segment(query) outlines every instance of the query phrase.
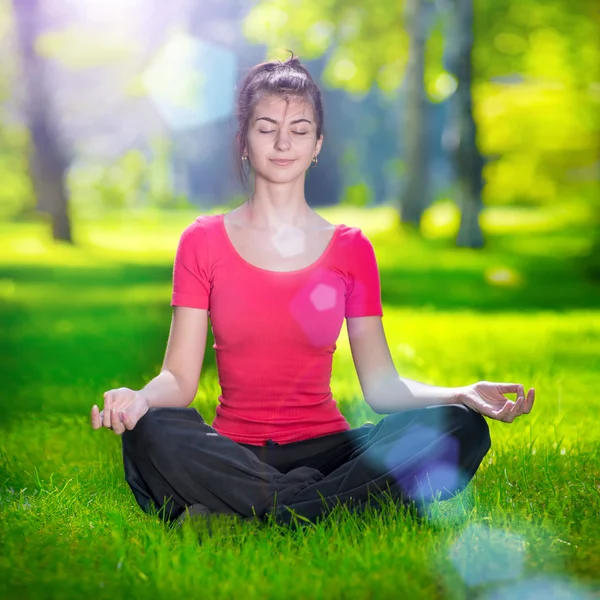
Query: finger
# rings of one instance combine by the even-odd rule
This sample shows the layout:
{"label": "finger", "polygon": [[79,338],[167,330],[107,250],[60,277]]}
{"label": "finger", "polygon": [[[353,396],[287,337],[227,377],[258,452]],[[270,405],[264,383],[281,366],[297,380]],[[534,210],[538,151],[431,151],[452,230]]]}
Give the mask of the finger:
{"label": "finger", "polygon": [[494,418],[501,421],[506,421],[509,414],[514,404],[511,400],[507,400],[504,406],[494,414]]}
{"label": "finger", "polygon": [[511,417],[511,421],[518,416],[524,413],[526,408],[526,400],[524,390],[524,386],[521,384],[517,384],[517,388],[515,391],[517,397],[513,403],[512,400],[508,406],[507,415]]}
{"label": "finger", "polygon": [[111,393],[107,392],[105,395],[103,425],[108,428],[112,427],[111,426],[111,422],[110,417],[111,417],[112,397]]}
{"label": "finger", "polygon": [[519,416],[523,415],[525,400],[523,396],[522,396],[517,399],[517,400],[512,408],[511,415],[513,420]]}
{"label": "finger", "polygon": [[519,415],[520,414],[519,409],[519,405],[515,401],[509,408],[505,416],[505,421],[509,423],[512,423]]}
{"label": "finger", "polygon": [[135,424],[132,417],[128,414],[127,413],[123,413],[122,418],[123,416],[123,423],[125,427],[127,430],[131,430],[134,428]]}
{"label": "finger", "polygon": [[535,392],[534,388],[532,388],[528,391],[527,398],[525,403],[525,407],[524,412],[528,414],[531,412],[533,405],[535,397]]}
{"label": "finger", "polygon": [[505,422],[511,422],[522,413],[524,399],[519,395],[514,402],[509,400],[505,406],[503,410],[504,414],[503,417]]}
{"label": "finger", "polygon": [[520,415],[521,414],[527,414],[529,411],[529,404],[530,396],[529,391],[526,397],[525,394],[521,399]]}
{"label": "finger", "polygon": [[520,399],[524,399],[525,396],[524,391],[524,387],[522,384],[518,384],[517,389],[515,392],[516,393],[516,397],[514,401],[515,403]]}
{"label": "finger", "polygon": [[117,410],[113,408],[112,410],[111,419],[112,428],[115,434],[119,435],[124,432],[125,428],[120,418],[120,414]]}
{"label": "finger", "polygon": [[93,429],[97,429],[101,427],[102,426],[100,414],[99,409],[97,405],[93,405],[92,407],[91,414],[91,424],[93,428]]}
{"label": "finger", "polygon": [[[521,401],[525,399],[525,389],[521,383],[516,383],[517,389],[513,391],[517,396],[514,400],[515,405],[520,399]],[[515,410],[515,408],[513,405],[511,412]]]}
{"label": "finger", "polygon": [[497,383],[496,385],[498,390],[502,393],[519,393],[519,387],[522,391],[523,386],[521,384],[513,383]]}

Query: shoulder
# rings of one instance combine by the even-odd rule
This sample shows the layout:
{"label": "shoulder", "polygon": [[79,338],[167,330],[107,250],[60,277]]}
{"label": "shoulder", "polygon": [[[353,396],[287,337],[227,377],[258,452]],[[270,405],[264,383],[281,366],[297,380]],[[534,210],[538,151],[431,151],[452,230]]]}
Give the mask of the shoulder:
{"label": "shoulder", "polygon": [[180,236],[178,244],[177,256],[180,258],[184,257],[195,257],[195,261],[202,257],[206,261],[209,257],[209,249],[213,244],[209,237],[208,232],[215,220],[215,216],[211,215],[201,215],[185,227]]}
{"label": "shoulder", "polygon": [[191,223],[186,226],[181,235],[181,239],[197,239],[206,237],[209,230],[215,226],[218,222],[220,215],[200,215]]}
{"label": "shoulder", "polygon": [[375,273],[379,271],[378,262],[374,247],[370,240],[360,227],[350,227],[342,224],[339,235],[340,243],[338,247],[340,259],[345,266],[346,272],[353,276],[360,274],[365,277],[367,273]]}
{"label": "shoulder", "polygon": [[360,227],[352,226],[348,226],[344,224],[340,224],[339,238],[342,244],[345,248],[345,250],[351,250],[361,251],[373,249],[372,243]]}

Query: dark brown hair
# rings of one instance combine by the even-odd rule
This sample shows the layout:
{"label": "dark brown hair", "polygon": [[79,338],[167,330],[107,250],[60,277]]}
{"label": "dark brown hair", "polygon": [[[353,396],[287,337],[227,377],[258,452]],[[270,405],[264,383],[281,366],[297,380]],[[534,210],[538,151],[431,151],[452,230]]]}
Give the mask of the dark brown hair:
{"label": "dark brown hair", "polygon": [[285,61],[275,60],[261,63],[251,68],[241,84],[236,110],[236,115],[238,122],[238,130],[235,142],[235,159],[237,163],[237,172],[241,184],[244,188],[248,181],[248,173],[243,167],[242,156],[246,145],[249,122],[258,101],[265,95],[276,95],[289,102],[290,98],[298,98],[309,102],[313,110],[317,125],[316,138],[319,139],[324,130],[323,119],[324,119],[321,92],[308,71],[290,51],[292,56]]}

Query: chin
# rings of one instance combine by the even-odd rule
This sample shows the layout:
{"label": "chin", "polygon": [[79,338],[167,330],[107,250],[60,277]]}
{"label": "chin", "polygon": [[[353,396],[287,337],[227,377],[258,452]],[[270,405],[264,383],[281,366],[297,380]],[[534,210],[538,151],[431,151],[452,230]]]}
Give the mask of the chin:
{"label": "chin", "polygon": [[269,169],[268,172],[256,173],[264,179],[278,183],[286,183],[291,182],[300,178],[303,178],[306,171],[305,169],[297,169],[285,171],[282,169],[278,172],[277,167],[274,169]]}

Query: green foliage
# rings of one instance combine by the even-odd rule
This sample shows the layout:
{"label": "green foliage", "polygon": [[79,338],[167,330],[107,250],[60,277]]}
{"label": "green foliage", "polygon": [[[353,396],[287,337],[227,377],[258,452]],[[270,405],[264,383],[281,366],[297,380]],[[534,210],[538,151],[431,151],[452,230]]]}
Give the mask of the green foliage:
{"label": "green foliage", "polygon": [[75,214],[88,218],[99,215],[106,211],[146,209],[150,207],[174,209],[190,208],[190,202],[183,196],[175,194],[172,188],[170,156],[170,143],[165,139],[155,139],[152,148],[152,156],[148,159],[140,150],[130,150],[110,164],[101,165],[85,163],[77,164],[71,169],[68,183],[72,200],[72,208]]}
{"label": "green foliage", "polygon": [[[145,157],[138,150],[131,150],[111,164],[103,166],[88,166],[82,170],[83,172],[73,177],[72,188],[73,195],[83,197],[90,187],[92,192],[91,198],[101,207],[105,209],[130,209],[135,207],[141,199],[146,174],[148,167]],[[95,173],[96,177],[90,181]]]}
{"label": "green foliage", "polygon": [[444,20],[441,14],[436,14],[435,20],[431,28],[430,33],[426,41],[425,58],[425,71],[423,84],[429,98],[433,102],[441,102],[447,99],[456,90],[457,84],[456,78],[445,70],[443,64],[444,42]]}
{"label": "green foliage", "polygon": [[348,206],[365,207],[371,205],[373,201],[373,194],[371,189],[365,181],[360,183],[348,186],[344,189],[344,194],[340,202],[341,206],[350,205]]}
{"label": "green foliage", "polygon": [[154,205],[161,207],[168,206],[172,199],[172,186],[169,160],[172,149],[172,142],[166,138],[156,138],[152,144],[153,156],[152,167],[147,169],[147,176],[150,202]]}
{"label": "green foliage", "polygon": [[486,167],[485,174],[488,184],[484,194],[487,201],[500,204],[519,203],[543,204],[568,201],[570,197],[579,196],[598,189],[597,154],[597,140],[600,135],[600,123],[594,123],[586,116],[587,108],[586,93],[565,87],[556,83],[530,80],[517,86],[495,83],[480,84],[476,92],[476,114],[480,127],[480,143],[484,153],[495,158]]}
{"label": "green foliage", "polygon": [[[389,505],[357,517],[339,507],[323,523],[293,532],[272,524],[238,523],[220,535],[206,536],[192,522],[173,532],[139,509],[124,479],[119,438],[107,430],[93,431],[88,422],[89,409],[109,386],[140,386],[159,371],[168,335],[172,260],[180,233],[197,212],[126,214],[121,221],[74,222],[79,248],[52,243],[35,224],[0,225],[4,251],[0,256],[0,315],[5,353],[0,365],[3,387],[0,410],[0,597],[171,598],[175,595],[216,597],[277,598],[475,598],[497,591],[500,584],[472,588],[461,578],[451,557],[470,526],[512,537],[520,543],[490,548],[483,534],[457,563],[484,564],[488,573],[507,577],[506,561],[523,560],[523,577],[561,577],[569,583],[597,584],[600,550],[598,477],[599,453],[600,320],[593,299],[598,292],[572,264],[588,241],[584,213],[504,208],[488,210],[482,223],[490,246],[483,252],[453,248],[453,215],[432,215],[426,240],[392,229],[394,210],[330,209],[318,211],[331,222],[360,226],[373,242],[380,266],[386,335],[395,366],[403,376],[437,385],[462,385],[482,379],[519,382],[537,388],[535,411],[509,425],[489,420],[493,445],[468,489],[451,501],[435,504],[424,522]],[[332,390],[352,426],[379,419],[362,400],[344,327],[334,357]],[[213,419],[219,387],[213,352],[207,352],[195,405],[209,422]]]}
{"label": "green foliage", "polygon": [[481,0],[475,0],[475,32],[477,38],[474,59],[475,70],[482,80],[519,73],[549,80],[558,80],[570,85],[579,83],[585,85],[594,79],[600,50],[596,43],[599,25],[594,16],[594,6],[592,2],[569,2],[565,0],[552,0],[542,3],[535,0],[501,0],[491,3]]}
{"label": "green foliage", "polygon": [[401,25],[403,21],[403,1],[394,3],[329,0],[318,2],[309,0],[298,3],[291,0],[264,0],[250,10],[244,23],[244,33],[250,41],[267,45],[267,54],[275,58],[285,58],[285,48],[293,49],[295,53],[307,59],[319,57],[334,43],[323,76],[326,84],[358,94],[366,92],[376,83],[384,91],[392,93],[399,87],[407,58],[408,39]]}
{"label": "green foliage", "polygon": [[[587,195],[591,200],[599,195],[597,141],[600,137],[600,99],[596,66],[600,59],[600,49],[596,41],[600,35],[600,24],[591,15],[592,3],[570,3],[559,0],[544,2],[504,0],[492,3],[479,0],[476,5],[476,42],[474,52],[474,72],[477,82],[474,92],[481,147],[484,153],[495,159],[487,167],[485,173],[488,184],[484,195],[488,202],[537,204],[568,201],[575,196]],[[512,78],[513,82],[501,82],[501,77]]]}

